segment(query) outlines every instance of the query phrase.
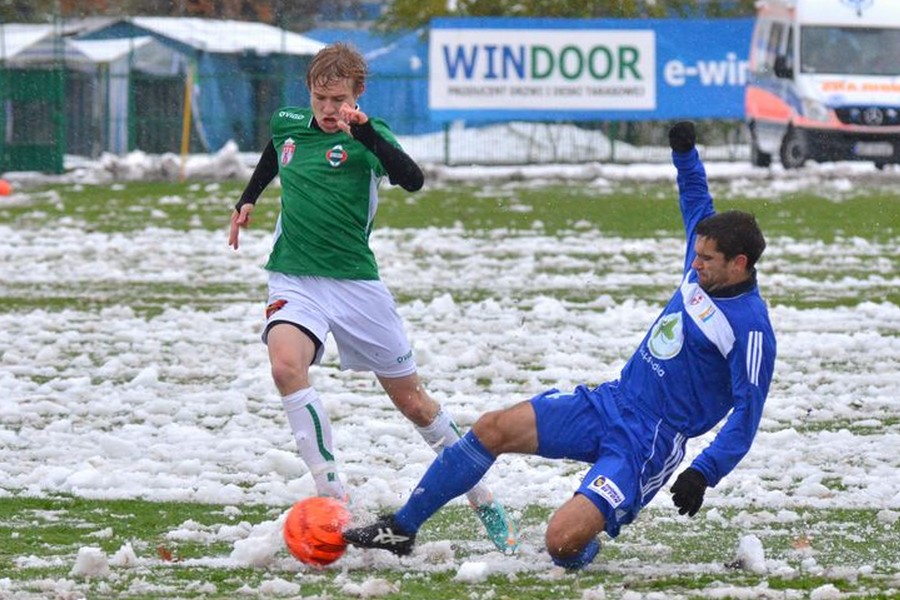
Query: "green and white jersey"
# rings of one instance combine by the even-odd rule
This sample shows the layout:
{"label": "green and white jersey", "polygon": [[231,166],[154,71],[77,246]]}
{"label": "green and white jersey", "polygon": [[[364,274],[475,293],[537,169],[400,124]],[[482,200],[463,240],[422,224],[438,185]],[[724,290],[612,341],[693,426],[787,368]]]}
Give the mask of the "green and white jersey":
{"label": "green and white jersey", "polygon": [[[276,111],[271,120],[273,142],[279,161],[279,173],[282,185],[281,212],[276,225],[274,245],[266,266],[267,270],[296,275],[355,280],[378,280],[379,276],[376,259],[368,243],[378,203],[377,190],[380,179],[387,174],[378,159],[362,144],[343,132],[328,134],[313,126],[312,108],[287,107]],[[369,119],[377,132],[390,143],[399,146],[386,124],[379,119]]]}

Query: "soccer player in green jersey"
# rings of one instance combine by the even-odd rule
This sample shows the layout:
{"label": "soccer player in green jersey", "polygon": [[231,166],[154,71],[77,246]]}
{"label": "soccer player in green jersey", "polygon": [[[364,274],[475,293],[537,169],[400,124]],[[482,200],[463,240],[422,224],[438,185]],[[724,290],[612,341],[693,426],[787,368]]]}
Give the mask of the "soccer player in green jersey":
{"label": "soccer player in green jersey", "polygon": [[[280,394],[300,454],[311,471],[319,495],[344,499],[348,497],[337,471],[330,421],[316,390],[310,384],[309,367],[321,360],[327,335],[332,334],[339,352],[341,368],[373,372],[393,403],[437,452],[459,440],[460,432],[448,413],[427,393],[418,376],[415,360],[393,298],[379,277],[377,262],[368,242],[377,206],[377,185],[384,178],[412,193],[422,187],[425,179],[419,166],[404,152],[384,121],[367,116],[356,103],[366,87],[367,64],[354,48],[340,43],[325,47],[313,58],[306,76],[312,107],[281,107],[271,118],[272,137],[232,214],[228,245],[238,250],[240,229],[248,225],[256,200],[277,174],[281,180],[281,210],[276,226],[274,244],[266,266],[269,276],[266,321],[262,336],[267,345],[274,382]],[[497,549],[513,552],[518,544],[517,526],[485,485],[479,483],[467,496]]]}

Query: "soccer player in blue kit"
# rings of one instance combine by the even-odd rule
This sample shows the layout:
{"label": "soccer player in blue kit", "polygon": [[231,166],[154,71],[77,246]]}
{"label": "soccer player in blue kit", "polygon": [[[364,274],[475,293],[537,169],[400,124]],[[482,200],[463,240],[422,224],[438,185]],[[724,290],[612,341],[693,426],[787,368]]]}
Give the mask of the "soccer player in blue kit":
{"label": "soccer player in blue kit", "polygon": [[755,266],[766,243],[753,215],[739,211],[715,212],[704,168],[695,146],[696,136],[693,123],[683,121],[668,130],[687,241],[683,280],[617,379],[593,388],[580,386],[568,394],[553,389],[512,407],[483,414],[465,436],[439,454],[401,509],[366,526],[347,529],[343,537],[357,547],[385,549],[402,556],[411,553],[419,527],[442,506],[477,483],[501,453],[517,453],[578,460],[593,464],[577,490],[551,517],[545,533],[546,547],[554,563],[569,570],[582,569],[594,559],[600,547],[597,537],[601,531],[614,538],[664,486],[683,460],[687,440],[703,435],[725,419],[725,423],[710,444],[682,471],[671,487],[672,499],[680,514],[694,516],[701,507],[706,488],[717,485],[748,452],[757,430],[774,369],[776,342],[766,306],[758,290]]}

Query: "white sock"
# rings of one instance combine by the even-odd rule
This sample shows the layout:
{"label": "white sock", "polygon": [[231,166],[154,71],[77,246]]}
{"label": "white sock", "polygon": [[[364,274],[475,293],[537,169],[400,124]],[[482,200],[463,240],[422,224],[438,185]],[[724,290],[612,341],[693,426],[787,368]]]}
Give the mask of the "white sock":
{"label": "white sock", "polygon": [[282,400],[293,435],[300,455],[308,467],[314,479],[318,495],[345,499],[346,493],[338,475],[333,449],[332,430],[328,416],[315,389],[310,386],[283,397]]}
{"label": "white sock", "polygon": [[[461,435],[459,428],[446,412],[441,408],[432,423],[424,427],[415,426],[418,432],[437,453],[450,446],[460,439]],[[466,493],[468,499],[474,506],[480,506],[490,503],[494,497],[489,489],[482,483],[478,483]]]}

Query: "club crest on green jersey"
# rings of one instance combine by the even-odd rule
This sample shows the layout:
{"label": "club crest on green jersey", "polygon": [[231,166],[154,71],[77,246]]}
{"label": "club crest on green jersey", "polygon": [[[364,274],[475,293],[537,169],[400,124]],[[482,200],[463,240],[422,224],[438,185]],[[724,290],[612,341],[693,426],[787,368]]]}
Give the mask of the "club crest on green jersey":
{"label": "club crest on green jersey", "polygon": [[296,147],[294,140],[292,138],[288,138],[285,142],[282,148],[280,161],[283,166],[288,165],[291,161],[294,155]]}
{"label": "club crest on green jersey", "polygon": [[329,150],[326,154],[326,159],[332,167],[337,168],[346,161],[348,156],[346,151],[343,148],[339,143]]}
{"label": "club crest on green jersey", "polygon": [[682,316],[680,311],[662,316],[653,327],[647,345],[650,352],[653,356],[659,359],[668,359],[677,355],[681,349],[683,342],[683,331]]}

